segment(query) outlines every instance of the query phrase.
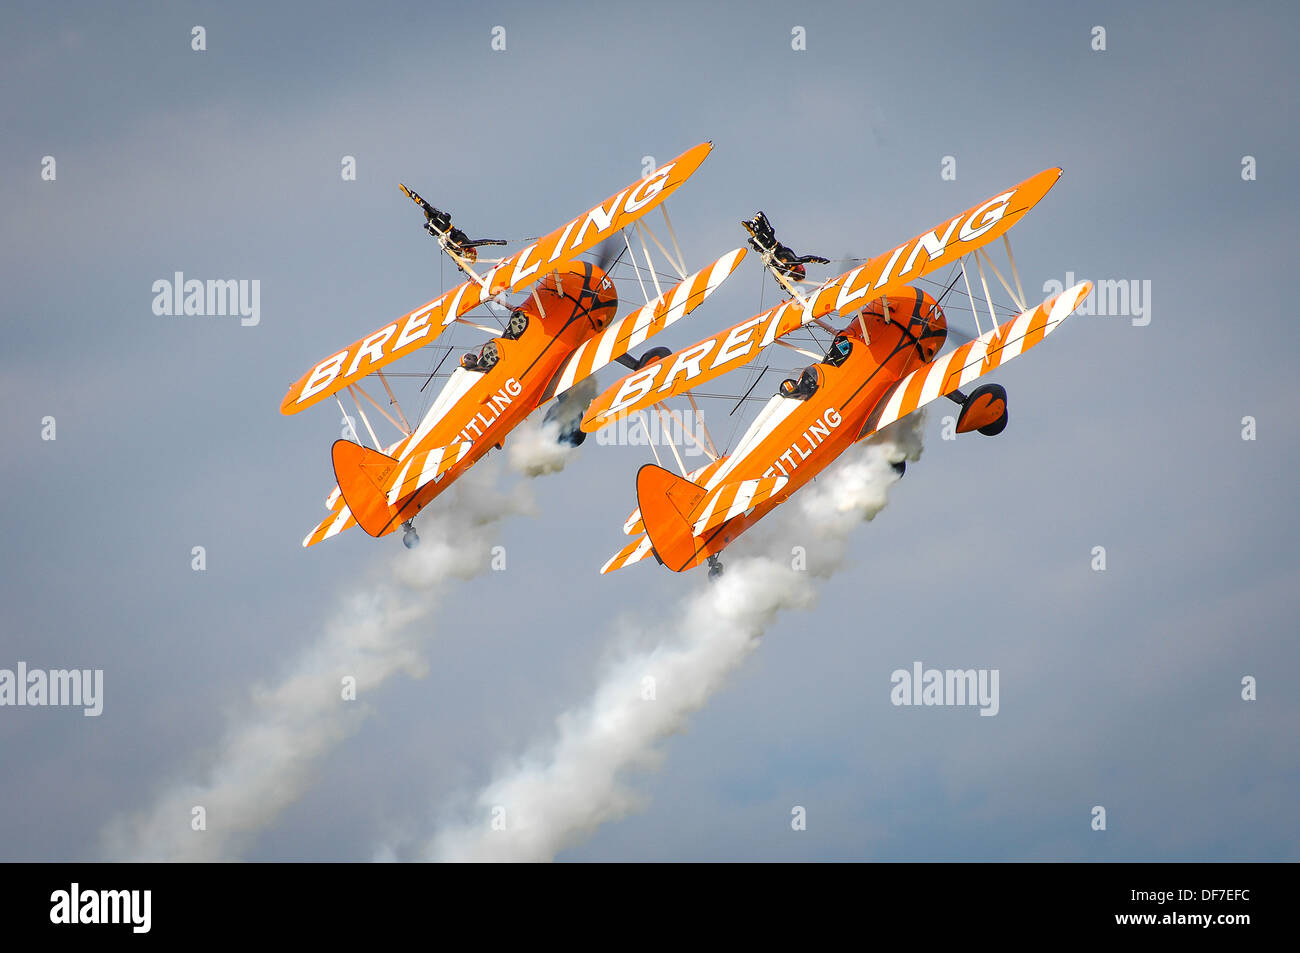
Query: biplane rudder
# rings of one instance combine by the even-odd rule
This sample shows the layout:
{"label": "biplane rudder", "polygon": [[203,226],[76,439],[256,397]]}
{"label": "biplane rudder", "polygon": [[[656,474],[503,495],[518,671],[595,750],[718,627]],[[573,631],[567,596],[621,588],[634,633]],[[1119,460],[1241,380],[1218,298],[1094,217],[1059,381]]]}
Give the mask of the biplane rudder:
{"label": "biplane rudder", "polygon": [[691,514],[708,493],[704,487],[654,464],[645,464],[638,472],[636,482],[637,498],[645,531],[659,560],[672,571],[680,572],[699,563],[700,542],[694,536]]}
{"label": "biplane rudder", "polygon": [[334,442],[331,453],[335,475],[343,498],[353,516],[365,532],[372,536],[380,536],[392,531],[398,509],[389,505],[385,488],[394,476],[400,464],[397,459],[347,440],[341,439]]}

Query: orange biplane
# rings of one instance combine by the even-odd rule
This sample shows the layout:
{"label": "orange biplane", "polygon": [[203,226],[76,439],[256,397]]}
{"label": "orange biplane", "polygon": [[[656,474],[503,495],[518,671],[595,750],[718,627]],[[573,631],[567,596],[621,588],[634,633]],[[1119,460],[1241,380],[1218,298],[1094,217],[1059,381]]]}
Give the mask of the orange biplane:
{"label": "orange biplane", "polygon": [[[623,529],[636,538],[604,565],[603,574],[654,555],[660,563],[677,572],[708,562],[711,577],[722,571],[718,556],[735,539],[798,490],[852,445],[941,396],[960,405],[956,431],[1000,434],[1007,421],[1007,392],[997,383],[963,391],[969,384],[1039,343],[1071,313],[1092,289],[1085,281],[1031,308],[1026,304],[1006,232],[1055,185],[1061,170],[1050,168],[968,210],[937,227],[810,290],[801,290],[804,262],[825,260],[797,255],[779,243],[762,213],[745,225],[763,262],[790,297],[771,309],[629,373],[590,403],[580,425],[588,433],[682,393],[749,363],[773,342],[812,357],[814,362],[781,383],[730,454],[719,455],[706,431],[708,464],[688,473],[674,447],[681,475],[654,464],[643,465],[635,479],[638,505]],[[949,330],[941,302],[913,283],[943,266],[955,264],[949,292],[962,276],[978,330],[979,316],[965,264],[973,255],[994,327],[941,356]],[[986,263],[1015,303],[1014,316],[999,325],[988,288]],[[810,332],[818,327],[831,337],[824,353],[805,350],[783,338],[800,329]],[[1015,291],[982,248],[1000,237],[1004,239]],[[837,328],[823,319],[835,312],[845,321]]]}
{"label": "orange biplane", "polygon": [[[675,257],[640,219],[658,207],[698,169],[712,147],[702,142],[557,230],[505,258],[484,262],[477,248],[505,243],[499,240],[471,240],[441,211],[404,186],[401,190],[426,213],[425,227],[468,278],[464,283],[324,359],[292,385],[281,404],[283,414],[296,413],[344,390],[350,392],[374,447],[341,438],[331,449],[336,486],[325,502],[330,513],[302,542],[312,546],[356,524],[372,536],[383,536],[402,526],[407,547],[419,542],[412,519],[441,492],[509,434],[531,411],[552,398],[571,399],[573,386],[615,360],[635,369],[663,348],[634,360],[628,352],[693,310],[731,274],[746,252],[739,248],[689,276],[665,208],[663,214]],[[458,323],[493,335],[482,347],[464,354],[416,428],[410,428],[382,368],[418,350]],[[577,257],[618,234],[635,257],[626,229],[634,224],[657,295],[618,321],[614,319],[619,297],[605,267]],[[646,241],[647,234],[682,280],[662,291]],[[366,400],[400,432],[397,441],[381,445],[360,400]],[[466,320],[466,315],[479,306],[503,308],[499,329]],[[361,387],[362,379],[372,376],[382,385],[395,416]],[[585,436],[575,425],[583,407],[571,408],[573,424],[560,438],[576,445]],[[529,294],[511,305],[503,296],[526,289]],[[491,265],[482,275],[475,268]]]}

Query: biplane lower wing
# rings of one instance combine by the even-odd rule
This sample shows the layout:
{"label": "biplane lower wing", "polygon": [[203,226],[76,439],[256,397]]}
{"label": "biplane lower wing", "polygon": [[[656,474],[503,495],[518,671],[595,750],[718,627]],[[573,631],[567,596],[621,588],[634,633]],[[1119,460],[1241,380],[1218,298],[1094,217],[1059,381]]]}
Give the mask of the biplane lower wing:
{"label": "biplane lower wing", "polygon": [[642,307],[618,320],[599,334],[583,343],[564,365],[554,385],[554,391],[545,396],[557,396],[689,314],[720,286],[734,271],[746,254],[746,249],[737,248],[699,271],[689,276]]}
{"label": "biplane lower wing", "polygon": [[1092,284],[1085,281],[1065,290],[934,361],[918,368],[897,382],[882,398],[867,420],[858,440],[865,438],[938,398],[951,393],[1032,348],[1058,327],[1073,312],[1092,290]]}

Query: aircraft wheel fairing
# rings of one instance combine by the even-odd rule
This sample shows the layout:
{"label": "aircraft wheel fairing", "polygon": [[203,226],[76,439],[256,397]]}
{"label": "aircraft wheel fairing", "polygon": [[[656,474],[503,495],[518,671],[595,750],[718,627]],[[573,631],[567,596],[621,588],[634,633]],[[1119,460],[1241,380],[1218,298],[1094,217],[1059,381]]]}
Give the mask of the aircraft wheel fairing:
{"label": "aircraft wheel fairing", "polygon": [[956,432],[961,433],[976,431],[988,436],[995,436],[1004,430],[1008,421],[1007,396],[1005,388],[998,384],[989,383],[976,388],[967,397],[962,406],[957,423]]}

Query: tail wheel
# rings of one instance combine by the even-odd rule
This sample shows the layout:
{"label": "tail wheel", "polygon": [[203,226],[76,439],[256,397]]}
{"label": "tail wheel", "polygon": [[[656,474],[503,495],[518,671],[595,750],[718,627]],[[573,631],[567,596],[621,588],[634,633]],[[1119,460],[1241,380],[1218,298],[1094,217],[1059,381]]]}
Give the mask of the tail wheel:
{"label": "tail wheel", "polygon": [[958,433],[976,431],[988,436],[999,435],[1005,428],[1008,421],[1008,407],[1006,389],[998,384],[985,384],[973,390],[963,401],[956,428]]}
{"label": "tail wheel", "polygon": [[403,545],[408,549],[414,549],[419,544],[419,537],[411,520],[407,520],[403,525],[404,532],[403,537]]}

